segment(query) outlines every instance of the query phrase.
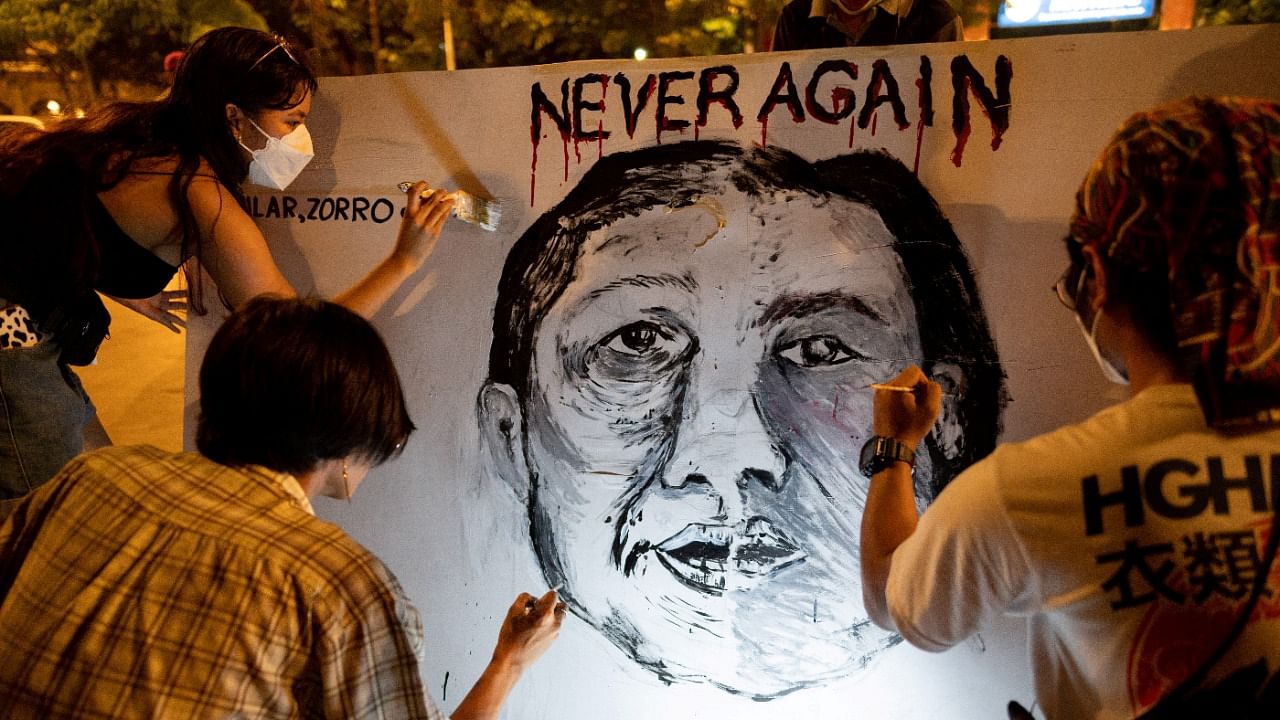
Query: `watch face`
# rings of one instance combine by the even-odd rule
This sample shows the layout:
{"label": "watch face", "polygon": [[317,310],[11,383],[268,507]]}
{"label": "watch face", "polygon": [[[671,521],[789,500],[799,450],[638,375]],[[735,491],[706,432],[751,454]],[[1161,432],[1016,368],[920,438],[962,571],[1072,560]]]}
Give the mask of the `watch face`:
{"label": "watch face", "polygon": [[863,475],[869,478],[874,472],[874,463],[883,445],[884,438],[873,436],[867,440],[860,451],[859,468]]}
{"label": "watch face", "polygon": [[897,461],[905,462],[914,469],[914,459],[915,453],[905,445],[896,439],[878,436],[873,436],[863,446],[860,453],[859,468],[863,475],[869,478],[876,472]]}

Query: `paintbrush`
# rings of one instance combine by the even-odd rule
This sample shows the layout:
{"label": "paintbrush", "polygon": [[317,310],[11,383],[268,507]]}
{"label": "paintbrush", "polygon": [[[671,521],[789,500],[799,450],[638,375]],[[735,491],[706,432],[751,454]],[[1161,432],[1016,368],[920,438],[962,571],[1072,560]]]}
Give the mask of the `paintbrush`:
{"label": "paintbrush", "polygon": [[[496,231],[501,218],[502,209],[500,201],[481,198],[460,189],[449,193],[455,202],[453,209],[454,215],[464,222],[474,224],[487,231]],[[397,184],[398,189],[402,192],[408,192],[415,183],[407,181]]]}
{"label": "paintbrush", "polygon": [[[865,386],[867,388],[892,392],[905,393],[916,393],[916,386],[900,386],[878,383],[873,383]],[[953,394],[945,391],[940,394],[947,397]]]}

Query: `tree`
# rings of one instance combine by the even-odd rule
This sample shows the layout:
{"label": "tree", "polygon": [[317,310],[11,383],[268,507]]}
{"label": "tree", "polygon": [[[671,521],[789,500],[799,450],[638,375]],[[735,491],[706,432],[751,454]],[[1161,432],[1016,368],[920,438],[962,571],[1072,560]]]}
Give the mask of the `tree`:
{"label": "tree", "polygon": [[631,57],[637,48],[644,48],[652,58],[735,53],[760,47],[785,0],[456,0],[455,20],[457,28],[459,67],[540,64],[570,60]]}
{"label": "tree", "polygon": [[1196,25],[1212,25],[1274,23],[1280,22],[1280,0],[1198,0]]}
{"label": "tree", "polygon": [[[541,64],[583,59],[628,58],[640,47],[652,58],[740,53],[769,47],[773,25],[786,0],[77,0],[3,0],[0,4],[0,59],[36,60],[57,76],[70,98],[72,85],[85,87],[91,99],[120,81],[162,85],[161,60],[166,53],[183,47],[210,29],[231,24],[278,31],[306,50],[309,59],[320,75],[349,75],[381,71],[436,70],[445,68],[444,30],[446,11],[451,21],[459,68]],[[1280,21],[1280,0],[1199,0],[1197,25]],[[951,0],[968,26],[982,23],[991,17],[1000,0]]]}
{"label": "tree", "polygon": [[0,58],[38,61],[59,79],[68,98],[74,96],[72,85],[83,87],[91,101],[97,100],[105,87],[120,81],[162,84],[162,59],[166,53],[183,47],[208,29],[232,23],[265,29],[263,18],[244,0],[83,0],[74,4],[60,0],[6,0],[0,4]]}

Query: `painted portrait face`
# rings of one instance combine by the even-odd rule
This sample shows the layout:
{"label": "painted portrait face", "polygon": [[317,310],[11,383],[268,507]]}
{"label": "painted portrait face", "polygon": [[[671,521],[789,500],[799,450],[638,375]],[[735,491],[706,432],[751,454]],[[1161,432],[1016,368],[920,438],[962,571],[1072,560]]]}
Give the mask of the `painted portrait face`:
{"label": "painted portrait face", "polygon": [[[921,358],[915,311],[891,235],[874,209],[845,199],[784,191],[756,198],[730,189],[682,208],[651,208],[592,232],[581,249],[571,281],[539,324],[513,448],[528,482],[532,540],[548,582],[557,585],[573,610],[640,662],[666,678],[712,683],[735,693],[766,698],[852,674],[898,639],[871,624],[861,603],[858,539],[868,481],[856,469],[859,448],[870,432],[872,384]],[[927,458],[917,472],[929,473]]]}

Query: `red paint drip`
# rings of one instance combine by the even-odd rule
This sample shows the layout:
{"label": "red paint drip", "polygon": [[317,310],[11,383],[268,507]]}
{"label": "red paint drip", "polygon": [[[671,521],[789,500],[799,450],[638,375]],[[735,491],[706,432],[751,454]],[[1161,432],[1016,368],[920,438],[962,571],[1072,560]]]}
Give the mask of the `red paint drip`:
{"label": "red paint drip", "polygon": [[564,170],[564,181],[567,182],[569,177],[569,147],[570,139],[568,134],[562,133],[563,154]]}
{"label": "red paint drip", "polygon": [[695,141],[700,140],[700,124],[695,121],[693,126],[694,130]]}
{"label": "red paint drip", "polygon": [[600,119],[598,126],[598,134],[597,138],[598,154],[598,160],[603,158],[603,150],[604,132],[603,119]]}
{"label": "red paint drip", "polygon": [[924,124],[922,120],[917,123],[917,136],[916,145],[913,168],[913,173],[918,175],[920,160],[922,143],[924,128]]}
{"label": "red paint drip", "polygon": [[956,167],[961,167],[964,150],[971,132],[971,125],[967,120],[961,129],[956,132],[956,144],[951,155],[951,160]]}
{"label": "red paint drip", "polygon": [[761,147],[768,147],[768,124],[769,120],[767,116],[761,120]]}
{"label": "red paint drip", "polygon": [[876,135],[877,124],[878,118],[878,110],[872,114],[871,123],[871,133],[873,137]]}

